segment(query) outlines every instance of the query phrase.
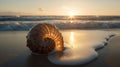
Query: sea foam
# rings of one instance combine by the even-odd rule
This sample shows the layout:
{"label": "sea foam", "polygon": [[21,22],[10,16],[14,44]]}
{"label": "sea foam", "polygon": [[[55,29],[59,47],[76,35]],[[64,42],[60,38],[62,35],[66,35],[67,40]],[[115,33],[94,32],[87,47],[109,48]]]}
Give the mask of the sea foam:
{"label": "sea foam", "polygon": [[97,57],[98,56],[98,52],[97,54],[96,49],[100,48],[105,46],[110,38],[116,34],[114,34],[109,32],[96,30],[86,30],[88,31],[80,30],[72,31],[74,30],[69,30],[67,31],[61,31],[64,39],[65,44],[64,42],[64,44],[66,49],[62,52],[58,52],[48,56],[49,61],[50,61],[55,64],[66,65],[75,65],[84,64],[91,61]]}

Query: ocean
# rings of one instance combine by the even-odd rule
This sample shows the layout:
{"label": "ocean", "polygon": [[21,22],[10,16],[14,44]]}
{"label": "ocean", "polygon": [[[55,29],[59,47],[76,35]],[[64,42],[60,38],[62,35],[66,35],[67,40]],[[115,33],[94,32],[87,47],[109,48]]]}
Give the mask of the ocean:
{"label": "ocean", "polygon": [[70,18],[72,17],[66,16],[18,16],[20,17],[16,16],[0,16],[0,31],[27,31],[35,25],[39,23],[49,23],[54,25],[60,29],[113,29],[120,28],[120,16],[77,16]]}

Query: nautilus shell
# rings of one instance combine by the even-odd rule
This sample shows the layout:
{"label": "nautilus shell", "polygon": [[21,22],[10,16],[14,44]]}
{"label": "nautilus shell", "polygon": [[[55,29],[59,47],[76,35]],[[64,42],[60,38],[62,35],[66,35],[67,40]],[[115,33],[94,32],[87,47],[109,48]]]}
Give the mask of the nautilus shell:
{"label": "nautilus shell", "polygon": [[40,54],[46,54],[53,51],[62,51],[64,49],[63,40],[62,34],[61,34],[57,28],[53,25],[45,23],[39,23],[39,24],[33,27],[28,34],[26,38],[27,38],[27,47],[29,47],[32,52]]}

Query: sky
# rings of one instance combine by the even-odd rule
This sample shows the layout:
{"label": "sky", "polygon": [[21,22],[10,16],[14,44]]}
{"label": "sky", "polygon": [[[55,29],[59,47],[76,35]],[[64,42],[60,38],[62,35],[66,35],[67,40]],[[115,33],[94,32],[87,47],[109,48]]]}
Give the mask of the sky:
{"label": "sky", "polygon": [[120,0],[0,0],[0,15],[120,15]]}

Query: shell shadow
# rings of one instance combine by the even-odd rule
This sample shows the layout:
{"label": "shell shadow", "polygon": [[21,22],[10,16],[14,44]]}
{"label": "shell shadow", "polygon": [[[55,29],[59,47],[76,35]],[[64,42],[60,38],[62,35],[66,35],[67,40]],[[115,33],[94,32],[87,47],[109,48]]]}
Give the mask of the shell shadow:
{"label": "shell shadow", "polygon": [[50,67],[48,66],[53,67],[63,67],[61,65],[57,65],[50,62],[47,57],[49,56],[45,54],[38,55],[31,53],[31,56],[30,54],[27,60],[27,67],[41,67],[39,66],[44,67]]}

